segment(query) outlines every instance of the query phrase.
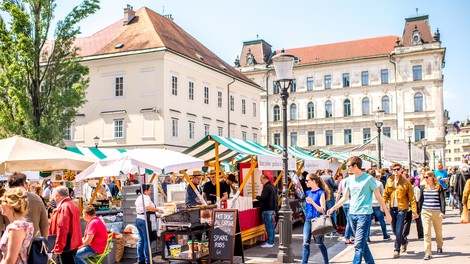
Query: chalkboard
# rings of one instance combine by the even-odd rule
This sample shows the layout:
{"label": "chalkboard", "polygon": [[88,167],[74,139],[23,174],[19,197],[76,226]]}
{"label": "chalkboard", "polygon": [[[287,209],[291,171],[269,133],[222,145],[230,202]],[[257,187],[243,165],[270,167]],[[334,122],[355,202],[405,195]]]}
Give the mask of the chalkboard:
{"label": "chalkboard", "polygon": [[236,255],[242,256],[244,263],[243,245],[242,245],[240,228],[238,218],[238,210],[234,209],[214,209],[212,221],[212,234],[210,237],[210,260],[230,260],[233,264],[234,249],[236,244]]}

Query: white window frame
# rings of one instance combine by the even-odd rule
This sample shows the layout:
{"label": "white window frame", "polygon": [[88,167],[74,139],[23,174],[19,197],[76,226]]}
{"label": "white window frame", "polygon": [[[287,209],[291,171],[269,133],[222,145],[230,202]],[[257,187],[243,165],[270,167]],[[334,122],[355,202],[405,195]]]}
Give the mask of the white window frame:
{"label": "white window frame", "polygon": [[195,122],[193,121],[188,121],[188,135],[189,139],[195,139]]}
{"label": "white window frame", "polygon": [[194,100],[194,82],[190,81],[188,83],[188,99],[190,100]]}
{"label": "white window frame", "polygon": [[204,86],[204,104],[209,104],[209,88],[208,86]]}
{"label": "white window frame", "polygon": [[172,95],[177,96],[178,94],[178,77],[176,76],[172,76]]}
{"label": "white window frame", "polygon": [[122,76],[118,76],[114,77],[114,84],[113,82],[114,90],[114,97],[123,97],[124,95],[124,77]]}
{"label": "white window frame", "polygon": [[177,138],[178,136],[178,123],[179,119],[175,118],[171,118],[172,124],[172,137]]}
{"label": "white window frame", "polygon": [[124,119],[122,118],[118,118],[120,119],[114,119],[113,122],[113,137],[116,138],[124,138]]}
{"label": "white window frame", "polygon": [[242,107],[242,114],[245,115],[246,113],[246,99],[242,99],[241,101]]}

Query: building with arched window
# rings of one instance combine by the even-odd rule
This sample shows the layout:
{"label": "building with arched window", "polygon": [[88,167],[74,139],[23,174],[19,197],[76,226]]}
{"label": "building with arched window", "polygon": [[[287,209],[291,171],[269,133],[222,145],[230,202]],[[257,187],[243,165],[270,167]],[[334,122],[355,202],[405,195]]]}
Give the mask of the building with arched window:
{"label": "building with arched window", "polygon": [[[405,19],[404,30],[398,28],[396,32],[404,33],[400,36],[385,36],[314,46],[286,48],[284,52],[297,56],[293,71],[295,82],[295,89],[289,93],[288,105],[296,104],[296,116],[288,120],[288,136],[294,133],[297,145],[306,148],[324,147],[344,151],[359,146],[377,136],[374,114],[379,108],[385,111],[382,129],[384,135],[400,141],[408,141],[407,131],[413,130],[411,140],[419,147],[422,138],[426,137],[428,155],[434,151],[438,152],[445,148],[445,127],[448,119],[443,102],[443,68],[446,49],[441,44],[439,30],[432,34],[428,15]],[[281,96],[274,86],[276,78],[271,58],[282,51],[273,49],[266,41],[259,39],[252,41],[244,42],[240,58],[244,59],[246,50],[258,50],[257,65],[243,66],[243,61],[237,68],[249,78],[265,89],[266,93],[262,96],[260,105],[262,113],[269,113],[261,117],[261,143],[273,143],[273,137],[282,135],[282,125],[275,111],[265,111],[281,104]],[[367,151],[375,154],[375,143]]]}

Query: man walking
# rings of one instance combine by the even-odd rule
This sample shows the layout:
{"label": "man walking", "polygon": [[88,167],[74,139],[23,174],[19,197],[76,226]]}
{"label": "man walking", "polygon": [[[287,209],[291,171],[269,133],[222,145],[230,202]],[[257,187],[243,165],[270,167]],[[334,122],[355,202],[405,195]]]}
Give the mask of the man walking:
{"label": "man walking", "polygon": [[26,180],[27,178],[25,174],[16,172],[9,176],[7,181],[10,188],[21,187],[25,189],[27,197],[29,202],[28,211],[26,217],[29,221],[33,223],[34,229],[33,237],[43,237],[47,239],[48,235],[49,225],[46,209],[42,200],[39,196],[33,193],[27,191],[27,184]]}
{"label": "man walking", "polygon": [[274,246],[274,214],[277,209],[277,190],[275,186],[270,182],[269,177],[265,175],[261,175],[260,180],[263,186],[263,190],[262,191],[261,196],[256,196],[256,199],[260,201],[261,208],[260,209],[262,213],[263,220],[268,234],[268,240],[260,246],[264,248],[269,248]]}
{"label": "man walking", "polygon": [[[382,208],[387,208],[380,193],[374,178],[368,174],[362,171],[362,161],[358,156],[353,156],[347,161],[348,173],[352,175],[348,179],[346,185],[346,191],[344,195],[328,212],[329,216],[350,198],[350,208],[349,214],[351,226],[355,237],[355,252],[353,262],[355,264],[359,264],[364,259],[366,263],[371,264],[375,263],[371,252],[366,241],[369,236],[371,220],[372,206],[372,195],[374,194]],[[384,209],[387,223],[391,221],[390,213]]]}
{"label": "man walking", "polygon": [[403,240],[403,232],[405,220],[410,204],[413,214],[413,218],[418,218],[417,210],[417,206],[412,185],[409,180],[405,179],[402,175],[403,168],[400,163],[394,163],[391,167],[393,174],[389,178],[385,187],[383,199],[384,199],[385,203],[389,203],[389,210],[392,217],[392,222],[391,224],[392,230],[395,235],[394,258],[400,258],[400,247],[403,245],[402,252],[406,252],[408,242]]}
{"label": "man walking", "polygon": [[80,212],[78,208],[69,197],[69,191],[67,187],[63,186],[55,188],[51,197],[57,202],[57,208],[53,213],[50,224],[49,235],[56,235],[56,242],[52,251],[59,256],[61,263],[75,263],[75,256],[78,248],[82,243],[80,219]]}

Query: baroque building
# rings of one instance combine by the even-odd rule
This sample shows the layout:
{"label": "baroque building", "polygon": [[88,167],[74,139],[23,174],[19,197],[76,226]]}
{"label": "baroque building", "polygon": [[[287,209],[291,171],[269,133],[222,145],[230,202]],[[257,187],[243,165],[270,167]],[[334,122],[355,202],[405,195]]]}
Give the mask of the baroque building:
{"label": "baroque building", "polygon": [[176,24],[170,16],[162,16],[145,7],[135,11],[129,5],[124,11],[124,19],[120,19],[88,37],[77,38],[76,43],[80,48],[81,63],[89,67],[89,84],[86,97],[87,102],[80,110],[80,114],[75,117],[75,121],[67,132],[65,141],[68,146],[94,146],[94,137],[100,147],[128,148],[141,147],[162,147],[182,151],[193,145],[206,135],[210,134],[234,137],[257,141],[259,133],[259,115],[260,87],[221,59]]}
{"label": "baroque building", "polygon": [[[443,73],[445,49],[441,44],[439,29],[432,35],[428,16],[406,18],[402,36],[386,36],[321,45],[285,49],[285,52],[296,56],[293,72],[295,79],[289,94],[287,111],[288,127],[288,144],[310,149],[317,148],[326,148],[341,151],[349,151],[364,144],[377,135],[374,114],[377,109],[385,110],[382,130],[384,135],[396,140],[405,141],[411,136],[411,141],[416,145],[421,145],[420,141],[426,137],[428,157],[433,151],[441,152],[445,147],[445,129],[448,118],[443,101]],[[271,58],[282,51],[272,49],[271,45],[263,39],[244,42],[240,58],[235,61],[236,68],[264,89],[261,101],[261,142],[280,145],[282,136],[282,104],[279,91],[275,84],[276,78]],[[369,144],[369,151],[375,151],[375,144]]]}

